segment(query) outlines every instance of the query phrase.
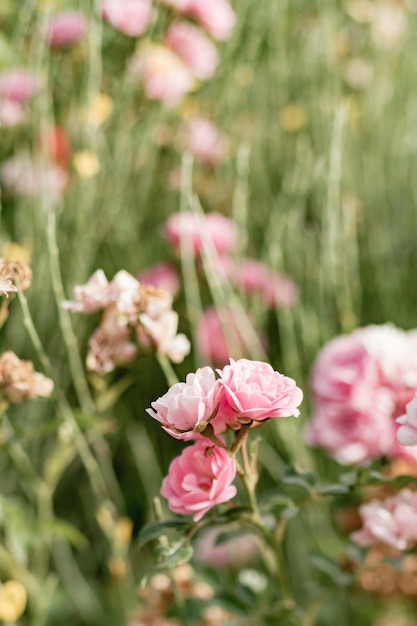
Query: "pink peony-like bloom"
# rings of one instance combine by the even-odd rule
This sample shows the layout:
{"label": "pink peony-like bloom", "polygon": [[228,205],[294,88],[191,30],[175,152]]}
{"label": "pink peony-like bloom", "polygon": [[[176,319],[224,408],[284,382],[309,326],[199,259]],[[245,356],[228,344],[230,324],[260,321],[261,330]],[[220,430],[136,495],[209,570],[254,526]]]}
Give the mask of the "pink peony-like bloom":
{"label": "pink peony-like bloom", "polygon": [[219,382],[216,378],[215,373],[209,366],[197,369],[196,373],[188,374],[185,382],[180,382],[173,385],[164,396],[153,402],[147,412],[150,416],[159,421],[166,432],[178,439],[191,439],[196,437],[196,433],[202,432],[213,417],[216,412],[219,401],[218,393],[219,387]]}
{"label": "pink peony-like bloom", "polygon": [[166,290],[174,297],[177,295],[180,289],[180,280],[178,272],[174,266],[168,263],[161,262],[148,268],[145,270],[139,273],[137,277],[140,282],[147,285],[152,285]]}
{"label": "pink peony-like bloom", "polygon": [[406,413],[398,418],[397,418],[396,422],[401,425],[397,432],[397,438],[399,443],[406,446],[412,446],[417,445],[417,393],[413,399],[406,406]]}
{"label": "pink peony-like bloom", "polygon": [[208,445],[203,439],[184,449],[180,456],[174,459],[169,468],[168,476],[164,478],[160,494],[167,499],[169,507],[173,512],[185,515],[192,514],[195,522],[199,521],[209,510],[218,504],[227,502],[236,495],[237,489],[232,483],[236,474],[236,465],[234,460],[223,448]]}
{"label": "pink peony-like bloom", "polygon": [[132,37],[136,37],[143,34],[147,29],[151,18],[152,8],[152,0],[104,0],[101,6],[101,13],[104,20],[121,32]]}
{"label": "pink peony-like bloom", "polygon": [[24,68],[13,68],[0,73],[0,97],[18,103],[23,103],[29,100],[35,95],[39,88],[39,82],[32,72]]}
{"label": "pink peony-like bloom", "polygon": [[206,80],[213,76],[219,61],[218,51],[210,39],[209,40],[202,30],[188,22],[183,21],[172,24],[166,33],[165,40],[166,45],[175,52],[199,80]]}
{"label": "pink peony-like bloom", "polygon": [[195,85],[195,76],[179,57],[179,56],[167,47],[162,45],[148,45],[140,52],[134,55],[130,63],[130,74],[134,77],[140,78],[143,82],[145,94],[149,99],[162,102],[171,107],[178,105],[183,99],[185,95],[191,91]]}
{"label": "pink peony-like bloom", "polygon": [[188,121],[184,129],[184,147],[189,150],[197,161],[213,166],[222,161],[226,156],[229,146],[229,142],[227,137],[219,132],[215,125],[208,119],[202,116],[197,116]]}
{"label": "pink peony-like bloom", "polygon": [[229,38],[236,22],[236,16],[227,0],[210,0],[210,3],[206,0],[191,0],[184,10],[186,14],[193,17],[207,30],[210,35],[219,40],[225,40]]}
{"label": "pink peony-like bloom", "polygon": [[236,240],[237,232],[235,224],[230,220],[219,213],[214,212],[203,215],[199,215],[191,212],[175,213],[167,220],[165,228],[165,235],[177,253],[181,248],[181,242],[192,247],[195,254],[199,254],[205,245],[213,247],[220,254],[224,254],[230,252],[234,246]]}
{"label": "pink peony-like bloom", "polygon": [[47,36],[47,40],[52,48],[59,48],[69,46],[77,42],[84,37],[87,30],[87,23],[85,18],[81,12],[68,10],[70,11],[63,11],[53,16],[49,25]]}
{"label": "pink peony-like bloom", "polygon": [[363,528],[351,534],[350,538],[360,546],[370,546],[378,544],[383,544],[402,551],[415,545],[417,541],[417,493],[408,489],[404,489],[383,501],[375,500],[364,504],[358,509],[363,522]]}
{"label": "pink peony-like bloom", "polygon": [[294,380],[275,371],[269,363],[240,359],[236,361],[230,358],[230,365],[226,366],[219,372],[223,389],[224,400],[234,413],[237,420],[246,420],[261,421],[275,417],[299,416],[300,412],[297,407],[302,403],[303,393],[296,385]]}

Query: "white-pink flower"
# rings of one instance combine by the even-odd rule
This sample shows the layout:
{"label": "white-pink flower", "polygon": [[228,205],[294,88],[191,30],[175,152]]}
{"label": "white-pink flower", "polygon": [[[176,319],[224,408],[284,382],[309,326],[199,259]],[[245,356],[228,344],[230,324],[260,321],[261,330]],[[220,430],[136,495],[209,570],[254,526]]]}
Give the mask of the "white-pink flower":
{"label": "white-pink flower", "polygon": [[39,81],[32,72],[24,68],[16,67],[0,72],[0,98],[4,98],[17,103],[23,103],[29,100],[35,95],[39,88]]}
{"label": "white-pink flower", "polygon": [[177,252],[181,249],[181,245],[188,246],[197,254],[206,246],[208,250],[212,247],[221,255],[231,251],[235,244],[237,235],[237,229],[235,224],[231,220],[216,212],[201,215],[190,212],[175,213],[167,220],[165,228],[165,236]]}
{"label": "white-pink flower", "polygon": [[298,406],[302,403],[303,393],[297,386],[294,380],[275,371],[270,364],[264,362],[245,359],[234,360],[230,358],[230,364],[219,370],[224,399],[227,404],[232,410],[238,420],[243,418],[246,420],[261,421],[271,418],[277,417],[299,416]]}
{"label": "white-pink flower", "polygon": [[58,48],[69,46],[77,42],[84,37],[87,30],[87,23],[85,18],[82,13],[72,10],[63,11],[53,16],[50,22],[47,33],[47,39],[51,47]]}
{"label": "white-pink flower", "polygon": [[414,398],[406,406],[406,413],[395,420],[400,426],[397,432],[397,438],[399,443],[406,446],[412,446],[417,445],[417,393]]}
{"label": "white-pink flower", "polygon": [[152,10],[152,0],[103,0],[101,7],[101,13],[104,19],[116,29],[125,34],[132,37],[136,37],[143,34],[147,29],[151,18]]}
{"label": "white-pink flower", "polygon": [[196,437],[196,433],[203,431],[215,414],[219,403],[218,393],[219,387],[219,382],[216,378],[215,373],[209,366],[198,369],[195,373],[188,374],[185,382],[180,382],[173,385],[166,394],[151,404],[152,408],[146,409],[149,415],[159,421],[164,429],[176,439],[191,439]]}
{"label": "white-pink flower", "polygon": [[363,528],[351,534],[352,541],[362,546],[371,546],[381,543],[402,551],[415,545],[417,541],[417,493],[408,489],[403,489],[393,496],[383,501],[379,500],[374,500],[360,506],[359,512],[363,522]]}
{"label": "white-pink flower", "polygon": [[177,334],[178,324],[178,314],[172,310],[166,310],[156,317],[152,317],[145,313],[140,313],[139,318],[142,328],[144,328],[151,338],[159,353],[167,356],[173,363],[179,363],[183,361],[186,355],[190,352],[191,346],[190,342],[186,336],[181,333]]}
{"label": "white-pink flower", "polygon": [[208,118],[201,116],[195,116],[187,122],[184,128],[184,148],[190,151],[197,161],[213,166],[223,160],[227,153],[229,146],[229,141],[227,137],[221,133],[216,127]]}
{"label": "white-pink flower", "polygon": [[138,280],[145,285],[152,285],[163,289],[169,292],[174,297],[177,295],[180,289],[180,280],[178,272],[174,266],[168,263],[161,262],[146,269],[138,274]]}
{"label": "white-pink flower", "polygon": [[236,16],[227,0],[190,0],[185,10],[185,12],[195,18],[207,30],[210,35],[219,40],[225,40],[229,38],[236,22]]}
{"label": "white-pink flower", "polygon": [[170,465],[168,475],[164,478],[160,494],[167,499],[169,508],[174,512],[184,515],[192,514],[195,522],[199,521],[210,509],[219,504],[227,502],[236,495],[236,488],[232,483],[236,475],[236,463],[226,450],[216,446],[208,445],[205,441],[201,440],[184,449],[180,456],[174,459]]}
{"label": "white-pink flower", "polygon": [[103,270],[99,269],[94,272],[85,285],[77,285],[74,289],[74,301],[64,301],[62,305],[65,308],[73,312],[77,312],[89,314],[94,313],[105,308],[114,302],[115,292],[105,275]]}
{"label": "white-pink flower", "polygon": [[175,52],[199,80],[206,80],[213,76],[218,64],[219,60],[217,49],[210,39],[205,35],[203,31],[189,22],[181,21],[171,25],[166,34],[165,39],[166,45]]}

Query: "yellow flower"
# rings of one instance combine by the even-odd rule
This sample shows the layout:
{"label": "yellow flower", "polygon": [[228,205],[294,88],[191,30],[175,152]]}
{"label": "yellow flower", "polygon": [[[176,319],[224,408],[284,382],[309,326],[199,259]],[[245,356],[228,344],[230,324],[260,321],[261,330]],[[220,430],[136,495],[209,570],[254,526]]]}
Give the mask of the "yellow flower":
{"label": "yellow flower", "polygon": [[293,103],[295,104],[289,104],[280,110],[278,116],[279,125],[280,125],[282,129],[288,132],[295,132],[299,130],[306,124],[307,120],[307,115],[304,108],[300,105]]}
{"label": "yellow flower", "polygon": [[0,586],[0,619],[9,622],[14,622],[18,620],[24,612],[27,604],[27,595],[25,587],[19,581],[13,580],[9,580]]}
{"label": "yellow flower", "polygon": [[92,177],[96,175],[100,169],[100,166],[98,158],[96,154],[90,150],[84,150],[75,153],[73,157],[73,165],[76,171],[81,178],[88,178]]}
{"label": "yellow flower", "polygon": [[92,126],[98,127],[102,125],[108,118],[111,114],[114,106],[113,101],[107,94],[103,93],[98,93],[93,99],[88,108],[86,114],[86,119],[88,123]]}

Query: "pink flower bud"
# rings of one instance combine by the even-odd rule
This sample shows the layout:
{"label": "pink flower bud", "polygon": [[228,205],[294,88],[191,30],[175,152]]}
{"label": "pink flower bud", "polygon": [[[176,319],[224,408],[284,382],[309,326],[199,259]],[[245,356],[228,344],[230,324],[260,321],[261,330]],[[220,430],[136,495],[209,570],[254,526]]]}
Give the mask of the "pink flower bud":
{"label": "pink flower bud", "polygon": [[167,499],[169,508],[174,512],[185,515],[192,514],[195,522],[199,521],[210,509],[217,505],[228,501],[236,495],[236,487],[232,485],[236,472],[236,465],[234,459],[222,448],[215,446],[207,445],[206,441],[202,440],[184,449],[180,456],[174,459],[169,468],[168,476],[164,479],[161,490],[161,495]]}

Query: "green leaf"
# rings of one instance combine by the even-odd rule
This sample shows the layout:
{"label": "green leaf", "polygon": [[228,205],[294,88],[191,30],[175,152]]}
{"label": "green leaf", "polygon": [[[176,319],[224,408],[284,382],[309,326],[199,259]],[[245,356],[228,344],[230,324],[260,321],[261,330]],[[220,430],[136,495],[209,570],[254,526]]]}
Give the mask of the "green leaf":
{"label": "green leaf", "polygon": [[186,563],[190,561],[193,555],[193,549],[191,543],[187,540],[181,540],[172,544],[167,548],[164,547],[160,553],[162,554],[162,559],[154,569],[159,570],[157,571],[173,568]]}
{"label": "green leaf", "polygon": [[317,493],[321,495],[344,495],[350,493],[350,489],[349,486],[341,484],[329,484],[331,485],[326,485],[317,489]]}
{"label": "green leaf", "polygon": [[179,519],[171,519],[167,520],[152,522],[143,527],[139,534],[138,539],[139,548],[141,547],[150,541],[160,538],[168,529],[184,530],[190,526],[190,522]]}
{"label": "green leaf", "polygon": [[354,577],[349,573],[342,569],[339,563],[322,554],[316,553],[312,553],[310,556],[310,561],[312,566],[321,573],[325,575],[326,579],[330,580],[338,586],[349,586],[353,583]]}

